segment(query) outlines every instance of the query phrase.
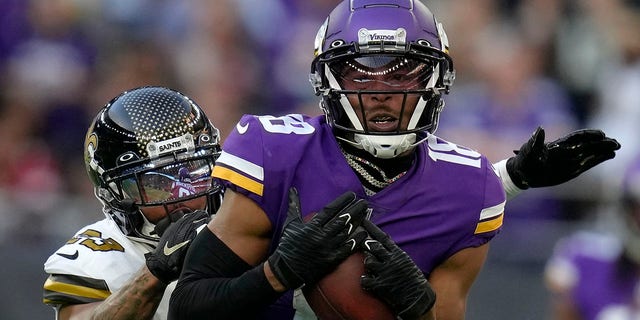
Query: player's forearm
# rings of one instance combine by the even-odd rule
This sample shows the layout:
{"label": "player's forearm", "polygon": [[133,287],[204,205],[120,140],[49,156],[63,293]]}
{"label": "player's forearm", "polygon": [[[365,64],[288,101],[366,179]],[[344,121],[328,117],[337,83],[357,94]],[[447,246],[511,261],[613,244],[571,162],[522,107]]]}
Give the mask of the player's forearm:
{"label": "player's forearm", "polygon": [[102,319],[116,320],[123,319],[151,319],[155,312],[163,296],[166,286],[149,272],[145,265],[128,283],[128,284],[110,296],[95,309],[91,317],[93,320]]}
{"label": "player's forearm", "polygon": [[187,278],[180,279],[171,297],[169,313],[170,317],[176,319],[250,319],[254,318],[269,305],[275,302],[282,293],[274,290],[265,278],[262,264],[234,278],[208,277],[202,277],[192,274]]}
{"label": "player's forearm", "polygon": [[266,278],[269,283],[274,290],[278,292],[283,292],[287,290],[287,289],[277,278],[269,265],[268,261],[263,264],[263,270]]}
{"label": "player's forearm", "polygon": [[275,290],[268,278],[263,264],[253,267],[245,262],[212,233],[210,229],[206,228],[197,235],[187,255],[182,274],[171,297],[169,315],[175,319],[209,319],[213,318],[228,319],[236,318],[241,319],[254,318],[261,310],[274,302],[282,293]]}

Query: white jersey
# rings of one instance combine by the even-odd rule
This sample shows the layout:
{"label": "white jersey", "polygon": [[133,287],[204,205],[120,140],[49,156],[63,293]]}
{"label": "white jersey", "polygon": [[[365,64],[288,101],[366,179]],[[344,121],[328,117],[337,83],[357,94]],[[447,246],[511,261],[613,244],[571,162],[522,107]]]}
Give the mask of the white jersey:
{"label": "white jersey", "polygon": [[[102,301],[125,285],[143,266],[145,262],[144,254],[152,249],[149,245],[132,240],[125,236],[111,219],[106,218],[81,229],[64,245],[48,258],[44,265],[44,270],[49,276],[44,285],[43,302],[55,308],[57,313],[61,306]],[[167,288],[160,304],[153,319],[167,319],[169,298],[176,283],[172,283]]]}

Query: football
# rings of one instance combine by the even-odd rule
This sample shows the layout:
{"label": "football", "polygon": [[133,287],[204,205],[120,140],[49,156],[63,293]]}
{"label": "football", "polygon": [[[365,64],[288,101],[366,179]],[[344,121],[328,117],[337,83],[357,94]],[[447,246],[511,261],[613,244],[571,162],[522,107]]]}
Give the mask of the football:
{"label": "football", "polygon": [[353,320],[392,320],[396,318],[390,308],[383,302],[362,289],[360,283],[360,278],[364,271],[364,254],[361,252],[356,252],[349,257],[338,266],[334,271],[323,278],[315,285],[306,286],[302,288],[303,293],[308,303],[319,319],[324,320],[342,320],[346,319]]}

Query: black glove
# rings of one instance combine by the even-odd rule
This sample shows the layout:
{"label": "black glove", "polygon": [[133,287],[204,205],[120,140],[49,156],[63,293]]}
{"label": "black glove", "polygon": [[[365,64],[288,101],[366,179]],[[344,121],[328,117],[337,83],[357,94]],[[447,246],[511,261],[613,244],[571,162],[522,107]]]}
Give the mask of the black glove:
{"label": "black glove", "polygon": [[340,263],[347,258],[364,239],[367,235],[361,228],[357,228],[363,221],[368,211],[366,201],[357,198],[353,192],[343,194],[320,211],[308,222],[304,223],[301,216],[299,198],[296,188],[291,188],[289,192],[289,206],[287,219],[283,228],[283,233],[276,251],[268,259],[269,264],[275,276],[285,287],[295,289],[307,284],[316,282],[331,271]]}
{"label": "black glove", "polygon": [[538,127],[530,139],[517,151],[513,152],[517,155],[508,159],[506,165],[507,171],[513,183],[521,189],[552,186],[564,183],[578,176],[593,167],[605,161],[615,157],[615,153],[621,146],[615,139],[607,137],[601,130],[589,129],[577,130],[557,140],[545,144],[544,128]]}
{"label": "black glove", "polygon": [[434,306],[436,299],[435,293],[423,273],[415,264],[411,258],[390,239],[388,235],[367,219],[362,225],[371,238],[364,241],[364,261],[365,273],[361,279],[361,285],[364,290],[369,292],[388,304],[400,319],[417,319],[425,314]]}
{"label": "black glove", "polygon": [[205,227],[211,218],[210,213],[200,210],[189,213],[185,213],[176,221],[170,224],[164,231],[155,250],[146,254],[145,255],[147,266],[151,273],[164,283],[167,284],[175,280],[179,277],[188,248],[191,242],[196,236],[198,231]]}
{"label": "black glove", "polygon": [[164,234],[165,230],[172,224],[177,221],[185,215],[194,212],[189,208],[185,207],[181,207],[171,212],[165,217],[156,223],[153,232],[160,237]]}

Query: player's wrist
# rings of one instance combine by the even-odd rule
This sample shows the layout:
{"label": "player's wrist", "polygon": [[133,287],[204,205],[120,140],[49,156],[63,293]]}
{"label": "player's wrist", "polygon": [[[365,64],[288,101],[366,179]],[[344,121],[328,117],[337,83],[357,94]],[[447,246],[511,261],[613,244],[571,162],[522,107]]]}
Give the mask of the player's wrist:
{"label": "player's wrist", "polygon": [[159,286],[163,288],[167,287],[168,285],[171,281],[167,282],[164,281],[159,277],[153,273],[149,267],[145,264],[143,267],[142,272],[146,275],[145,277],[148,281],[149,284]]}
{"label": "player's wrist", "polygon": [[263,265],[263,270],[266,278],[269,283],[276,292],[283,292],[287,290],[288,289],[278,278],[273,271],[269,263],[269,261],[265,261]]}
{"label": "player's wrist", "polygon": [[153,252],[145,254],[145,261],[146,259],[145,268],[153,277],[166,286],[171,282],[175,280],[173,276],[168,272],[160,267],[164,262],[157,259]]}
{"label": "player's wrist", "polygon": [[398,314],[398,318],[403,320],[408,319],[425,319],[432,312],[429,312],[433,309],[436,300],[435,293],[430,286],[424,289],[424,293],[415,301],[404,310]]}
{"label": "player's wrist", "polygon": [[498,162],[494,164],[494,166],[498,173],[500,177],[506,194],[508,199],[512,199],[519,194],[527,188],[520,188],[514,181],[512,175],[508,169],[508,161],[512,159],[510,157],[509,159],[505,159]]}

